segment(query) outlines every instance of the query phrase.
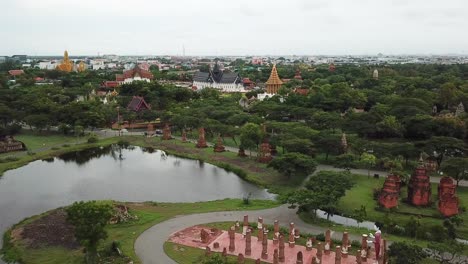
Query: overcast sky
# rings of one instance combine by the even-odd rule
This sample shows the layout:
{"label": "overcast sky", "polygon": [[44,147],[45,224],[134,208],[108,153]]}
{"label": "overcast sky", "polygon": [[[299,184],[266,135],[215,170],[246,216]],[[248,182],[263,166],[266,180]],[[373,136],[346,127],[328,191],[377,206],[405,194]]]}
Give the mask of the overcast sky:
{"label": "overcast sky", "polygon": [[468,0],[266,0],[70,0],[0,0],[0,55],[26,54],[31,55],[60,55],[66,48],[71,55],[86,55],[107,54],[130,55],[161,54],[181,55],[183,45],[187,55],[261,55],[376,54],[380,52],[386,54],[436,54],[459,53],[468,54]]}

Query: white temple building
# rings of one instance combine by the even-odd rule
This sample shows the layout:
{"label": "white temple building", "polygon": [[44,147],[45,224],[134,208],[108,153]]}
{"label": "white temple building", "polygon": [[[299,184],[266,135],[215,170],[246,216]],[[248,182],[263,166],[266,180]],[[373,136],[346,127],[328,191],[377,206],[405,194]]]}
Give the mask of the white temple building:
{"label": "white temple building", "polygon": [[223,92],[247,92],[244,87],[242,80],[238,73],[232,72],[224,72],[219,69],[219,65],[215,64],[214,68],[208,72],[196,72],[193,78],[193,82],[192,87],[195,90],[201,90],[205,88],[213,88],[221,90]]}

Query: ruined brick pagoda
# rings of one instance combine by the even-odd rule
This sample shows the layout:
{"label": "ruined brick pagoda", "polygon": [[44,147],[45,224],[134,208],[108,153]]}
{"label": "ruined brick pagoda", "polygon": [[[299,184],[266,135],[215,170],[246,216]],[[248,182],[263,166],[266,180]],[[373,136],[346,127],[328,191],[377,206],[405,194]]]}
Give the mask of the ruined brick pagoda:
{"label": "ruined brick pagoda", "polygon": [[439,197],[438,207],[439,211],[446,217],[450,217],[458,214],[459,200],[456,194],[456,186],[454,183],[452,177],[445,176],[441,178],[438,188],[438,199]]}
{"label": "ruined brick pagoda", "polygon": [[199,128],[199,137],[198,141],[196,145],[197,148],[206,148],[208,147],[206,142],[205,135],[205,131],[203,127]]}
{"label": "ruined brick pagoda", "polygon": [[426,206],[430,204],[431,192],[431,185],[429,176],[427,174],[427,170],[421,158],[419,165],[413,173],[410,179],[408,186],[408,194],[407,201],[411,204],[417,206]]}
{"label": "ruined brick pagoda", "polygon": [[225,148],[223,144],[222,140],[220,136],[218,136],[217,141],[214,147],[214,152],[224,152],[225,150]]}
{"label": "ruined brick pagoda", "polygon": [[163,129],[163,140],[168,140],[172,139],[171,130],[169,125],[167,124],[166,123]]}
{"label": "ruined brick pagoda", "polygon": [[398,202],[400,190],[401,181],[399,177],[399,176],[393,174],[389,174],[385,180],[383,187],[380,192],[378,199],[379,204],[383,207],[386,208],[393,208],[397,206],[398,206]]}

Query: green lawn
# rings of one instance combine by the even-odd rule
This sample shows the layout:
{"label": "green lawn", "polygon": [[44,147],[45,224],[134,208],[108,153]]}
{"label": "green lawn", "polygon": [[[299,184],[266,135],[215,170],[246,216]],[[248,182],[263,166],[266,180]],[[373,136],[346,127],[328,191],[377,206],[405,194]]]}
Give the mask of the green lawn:
{"label": "green lawn", "polygon": [[[121,244],[121,249],[124,255],[129,257],[136,263],[140,263],[134,251],[134,243],[137,237],[148,228],[158,223],[171,218],[177,215],[218,211],[247,210],[256,210],[275,207],[279,204],[273,201],[256,200],[252,200],[249,205],[245,205],[241,199],[226,199],[216,201],[192,203],[125,203],[130,209],[130,214],[138,216],[138,220],[135,220],[125,223],[108,226],[108,237],[100,246],[101,251],[109,249],[113,241],[117,241]],[[15,241],[12,246],[5,246],[10,242],[8,235],[4,246],[7,250],[7,254],[16,256],[23,264],[58,263],[83,263],[83,253],[79,250],[68,250],[58,247],[45,247],[38,249],[31,249],[26,247],[22,241]],[[43,216],[43,214],[28,219],[13,227],[13,229],[19,228]],[[111,263],[116,263],[117,259]]]}
{"label": "green lawn", "polygon": [[70,136],[66,136],[58,134],[43,135],[35,133],[23,133],[15,136],[16,139],[23,142],[26,146],[28,150],[33,151],[43,148],[48,148],[56,146],[60,146],[64,144],[72,144],[83,141],[84,139],[83,137],[79,138]]}

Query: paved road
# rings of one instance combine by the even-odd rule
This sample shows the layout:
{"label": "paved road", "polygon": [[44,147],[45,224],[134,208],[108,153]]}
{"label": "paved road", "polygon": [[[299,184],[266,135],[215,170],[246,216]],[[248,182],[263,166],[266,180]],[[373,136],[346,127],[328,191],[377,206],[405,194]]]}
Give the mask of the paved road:
{"label": "paved road", "polygon": [[[253,211],[239,211],[219,212],[198,214],[179,216],[155,225],[144,232],[138,237],[135,243],[135,250],[142,263],[147,264],[176,263],[165,254],[162,246],[171,234],[188,227],[195,225],[213,222],[220,222],[227,221],[234,222],[238,219],[241,223],[245,214],[249,215],[249,222],[255,222],[259,216],[263,217],[264,223],[272,225],[274,220],[278,220],[281,226],[287,226],[291,222],[295,222],[295,227],[299,229],[301,233],[306,233],[317,234],[325,232],[325,228],[314,226],[304,222],[296,215],[296,209],[289,209],[286,204],[275,208]],[[332,238],[341,239],[342,233],[336,232],[332,234]],[[354,235],[350,235],[350,239],[360,241],[360,237]]]}

